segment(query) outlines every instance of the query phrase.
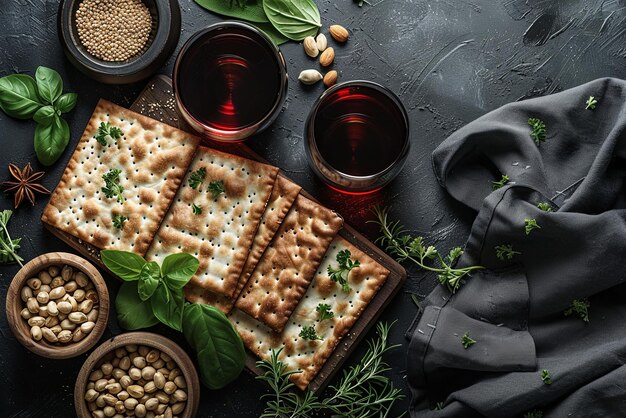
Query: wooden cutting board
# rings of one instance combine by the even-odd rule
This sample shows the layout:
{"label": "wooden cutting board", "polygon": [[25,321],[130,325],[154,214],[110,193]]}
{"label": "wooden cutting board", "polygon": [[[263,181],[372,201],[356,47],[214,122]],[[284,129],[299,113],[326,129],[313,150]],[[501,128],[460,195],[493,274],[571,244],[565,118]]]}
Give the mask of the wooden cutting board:
{"label": "wooden cutting board", "polygon": [[[310,383],[309,388],[315,392],[321,391],[328,385],[335,374],[340,370],[342,365],[376,321],[384,309],[401,288],[407,277],[406,270],[381,250],[374,244],[348,225],[344,225],[339,234],[385,267],[390,271],[388,279],[346,335],[326,362],[314,380]],[[132,105],[131,110],[187,131],[193,132],[178,115],[170,77],[158,75],[149,81],[146,87]],[[71,235],[44,224],[52,233],[103,269],[107,270],[100,259],[98,249]],[[228,144],[212,143],[208,146],[227,152],[263,162],[267,162],[248,147],[242,144]],[[258,359],[255,355],[249,352],[246,364],[251,371],[258,374],[255,364]],[[302,194],[311,199],[316,200],[303,189]]]}

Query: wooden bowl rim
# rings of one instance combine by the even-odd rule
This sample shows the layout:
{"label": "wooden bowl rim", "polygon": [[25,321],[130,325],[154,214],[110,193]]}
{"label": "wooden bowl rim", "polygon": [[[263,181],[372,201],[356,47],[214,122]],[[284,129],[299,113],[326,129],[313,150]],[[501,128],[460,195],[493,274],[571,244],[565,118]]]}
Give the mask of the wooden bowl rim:
{"label": "wooden bowl rim", "polygon": [[76,413],[79,418],[87,418],[91,416],[84,399],[85,389],[87,385],[89,375],[93,370],[95,365],[108,353],[118,348],[131,344],[148,346],[164,352],[173,359],[182,372],[187,384],[187,403],[184,411],[179,417],[186,418],[191,418],[196,416],[199,405],[200,393],[200,385],[199,378],[194,365],[188,354],[175,342],[158,334],[140,331],[141,332],[129,332],[115,336],[104,342],[94,350],[84,362],[77,376],[74,392],[74,402]]}
{"label": "wooden bowl rim", "polygon": [[[93,347],[101,338],[107,326],[108,322],[110,303],[107,285],[99,271],[87,260],[74,254],[62,252],[52,252],[37,256],[24,265],[16,274],[12,280],[7,292],[5,307],[7,320],[10,327],[17,340],[25,347],[32,352],[43,357],[54,359],[64,359],[79,356]],[[36,273],[51,266],[52,265],[66,264],[85,273],[94,285],[99,299],[98,317],[94,329],[81,341],[63,346],[52,345],[43,339],[39,342],[32,339],[30,333],[30,328],[25,320],[21,317],[20,313],[23,308],[20,293],[22,288],[28,279],[34,277]]]}

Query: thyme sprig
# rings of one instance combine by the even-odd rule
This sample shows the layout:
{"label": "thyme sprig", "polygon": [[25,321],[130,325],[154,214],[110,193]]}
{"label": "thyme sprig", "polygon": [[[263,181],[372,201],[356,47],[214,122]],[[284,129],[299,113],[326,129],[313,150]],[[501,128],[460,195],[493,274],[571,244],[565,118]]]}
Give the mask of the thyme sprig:
{"label": "thyme sprig", "polygon": [[[445,257],[432,245],[425,245],[423,237],[410,235],[399,221],[392,222],[388,218],[388,209],[375,206],[372,211],[377,219],[367,221],[378,225],[381,235],[376,241],[380,245],[399,262],[411,261],[424,270],[435,272],[440,283],[446,286],[453,293],[457,291],[461,285],[461,280],[470,275],[472,271],[485,268],[481,266],[471,266],[459,268],[454,267],[458,259],[464,253],[461,247],[452,248]],[[428,262],[435,260],[439,265],[435,267]]]}

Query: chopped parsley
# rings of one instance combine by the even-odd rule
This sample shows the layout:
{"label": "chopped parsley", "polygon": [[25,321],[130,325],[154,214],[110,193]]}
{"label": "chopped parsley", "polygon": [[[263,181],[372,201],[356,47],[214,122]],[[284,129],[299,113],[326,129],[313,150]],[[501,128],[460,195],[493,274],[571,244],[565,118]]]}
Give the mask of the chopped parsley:
{"label": "chopped parsley", "polygon": [[549,203],[545,202],[542,202],[536,205],[541,210],[547,212],[551,212],[553,211],[552,207]]}
{"label": "chopped parsley", "polygon": [[318,336],[313,326],[304,326],[300,332],[298,337],[311,341],[318,340],[322,340],[324,339],[319,336]]}
{"label": "chopped parsley", "polygon": [[190,174],[188,181],[189,186],[193,189],[197,189],[204,180],[206,176],[206,169],[204,168],[200,168]]}
{"label": "chopped parsley", "polygon": [[325,320],[327,319],[331,319],[334,317],[334,313],[331,310],[331,305],[321,303],[317,305],[316,310],[318,313],[320,322]]}
{"label": "chopped parsley", "polygon": [[515,251],[514,250],[512,244],[503,244],[495,247],[496,253],[496,257],[501,260],[505,260],[506,259],[511,260],[515,254],[521,254],[521,252]]}
{"label": "chopped parsley", "polygon": [[552,384],[552,380],[551,375],[548,369],[543,369],[541,372],[541,379],[545,385],[550,385]]}
{"label": "chopped parsley", "polygon": [[101,177],[105,182],[105,186],[101,189],[107,198],[116,198],[118,202],[123,204],[125,200],[122,194],[124,190],[123,186],[119,182],[119,175],[123,172],[119,169],[112,169]]}
{"label": "chopped parsley", "polygon": [[106,146],[110,140],[117,140],[121,138],[123,133],[121,129],[117,127],[112,126],[109,122],[102,122],[101,123],[96,133],[95,138],[101,145]]}
{"label": "chopped parsley", "polygon": [[525,225],[525,231],[526,235],[528,235],[535,229],[541,229],[541,228],[537,223],[536,219],[528,218],[524,219]]}
{"label": "chopped parsley", "polygon": [[545,123],[541,120],[537,118],[529,118],[527,123],[531,126],[532,130],[530,136],[538,146],[542,142],[544,142],[546,138],[546,128]]}
{"label": "chopped parsley", "polygon": [[499,189],[506,185],[509,181],[510,180],[508,175],[504,175],[504,173],[499,181],[492,181],[492,190],[494,191]]}
{"label": "chopped parsley", "polygon": [[225,193],[225,188],[223,180],[219,180],[217,181],[211,181],[208,186],[208,190],[211,194],[214,200],[218,198],[220,194]]}
{"label": "chopped parsley", "polygon": [[124,225],[124,224],[128,219],[129,218],[123,215],[119,214],[117,215],[115,215],[112,220],[113,222],[114,227],[118,229],[123,229]]}
{"label": "chopped parsley", "polygon": [[596,106],[598,103],[597,99],[593,96],[589,96],[589,97],[586,102],[586,106],[585,109],[588,110],[593,110],[597,107]]}
{"label": "chopped parsley", "polygon": [[588,308],[591,306],[587,298],[583,298],[581,299],[574,299],[571,305],[568,309],[564,311],[564,315],[567,316],[574,314],[578,315],[584,322],[589,323],[589,315]]}
{"label": "chopped parsley", "polygon": [[194,203],[192,203],[192,210],[195,215],[199,215],[202,214],[203,210],[201,206],[199,206]]}
{"label": "chopped parsley", "polygon": [[469,336],[469,332],[466,332],[461,338],[461,343],[465,350],[466,349],[467,349],[476,343],[478,341],[476,341]]}
{"label": "chopped parsley", "polygon": [[336,259],[338,263],[338,268],[334,268],[330,265],[328,265],[327,270],[329,276],[332,281],[341,284],[343,292],[350,292],[351,289],[348,283],[348,276],[351,270],[356,267],[360,266],[360,262],[358,260],[352,261],[350,258],[352,253],[348,250],[343,250],[338,252]]}

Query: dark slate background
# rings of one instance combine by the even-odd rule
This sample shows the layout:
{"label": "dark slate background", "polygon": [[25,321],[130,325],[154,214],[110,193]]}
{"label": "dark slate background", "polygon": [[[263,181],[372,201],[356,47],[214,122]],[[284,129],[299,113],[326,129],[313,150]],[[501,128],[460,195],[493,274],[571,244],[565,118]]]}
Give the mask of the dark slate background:
{"label": "dark slate background", "polygon": [[[306,164],[303,148],[303,123],[313,101],[322,92],[322,86],[304,89],[296,82],[299,71],[318,65],[305,56],[300,45],[293,42],[282,46],[291,74],[289,94],[282,113],[271,129],[249,141],[249,145],[292,177],[328,206],[340,212],[348,222],[374,240],[378,232],[365,222],[370,219],[369,208],[376,204],[391,205],[393,217],[401,220],[412,232],[420,234],[445,249],[464,243],[474,215],[450,199],[435,181],[430,164],[431,151],[452,132],[473,119],[508,102],[556,92],[602,76],[626,76],[626,0],[370,0],[372,4],[360,8],[350,0],[317,0],[325,27],[337,22],[351,30],[351,40],[337,49],[336,66],[342,80],[369,79],[387,86],[399,95],[410,114],[412,149],[405,168],[399,178],[381,192],[365,197],[346,197],[330,190],[315,179]],[[72,132],[72,144],[58,163],[48,170],[43,184],[53,189],[96,103],[100,96],[128,107],[144,85],[110,86],[96,83],[75,70],[64,56],[56,35],[57,0],[2,0],[0,7],[0,77],[17,71],[32,74],[39,64],[57,69],[63,76],[68,91],[79,92],[79,105],[68,117]],[[73,389],[75,377],[86,355],[71,360],[53,361],[40,358],[21,347],[10,332],[4,314],[0,316],[0,417],[73,417]],[[404,333],[417,310],[410,297],[412,292],[423,298],[435,285],[435,277],[412,269],[405,287],[381,317],[388,321],[398,320],[391,335],[391,342],[403,345],[388,357],[394,382],[407,393]],[[199,417],[252,417],[260,415],[263,404],[258,400],[266,389],[245,373],[232,385],[221,391],[203,390]],[[44,196],[34,208],[21,206],[10,223],[14,237],[23,237],[22,256],[27,260],[43,252],[72,250],[43,229],[39,219],[46,200]],[[30,161],[38,169],[32,145],[34,123],[9,119],[0,112],[0,180],[8,179],[7,164],[12,161],[21,166]],[[193,32],[220,19],[197,6],[192,0],[180,0],[184,22],[179,47]],[[4,305],[6,290],[18,267],[4,264],[0,268],[0,299]],[[113,313],[105,337],[120,333]],[[0,209],[12,208],[12,196],[1,194]],[[408,406],[408,399],[397,404],[392,416],[400,415]],[[180,337],[157,326],[156,330],[185,345]],[[173,56],[160,72],[171,74]],[[347,361],[353,364],[363,351],[363,347]],[[118,284],[110,278],[109,285],[114,296]]]}

